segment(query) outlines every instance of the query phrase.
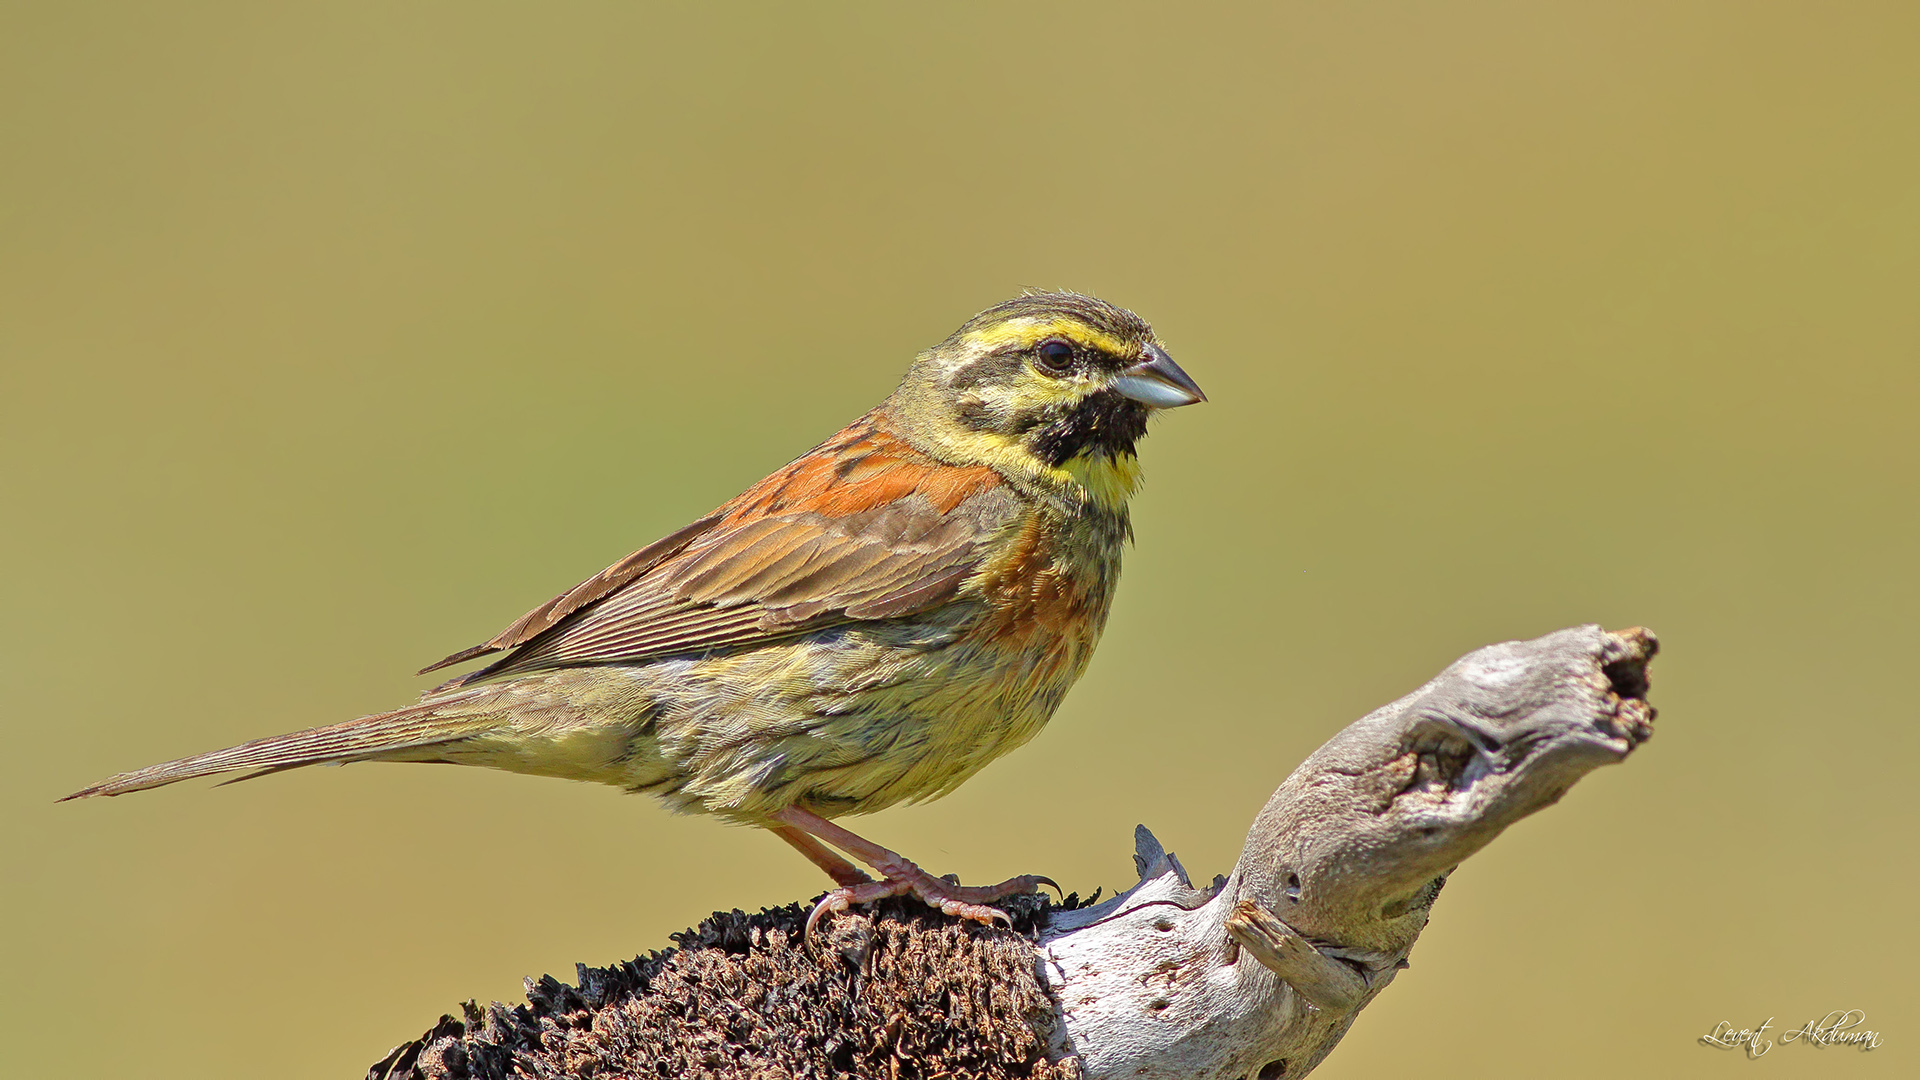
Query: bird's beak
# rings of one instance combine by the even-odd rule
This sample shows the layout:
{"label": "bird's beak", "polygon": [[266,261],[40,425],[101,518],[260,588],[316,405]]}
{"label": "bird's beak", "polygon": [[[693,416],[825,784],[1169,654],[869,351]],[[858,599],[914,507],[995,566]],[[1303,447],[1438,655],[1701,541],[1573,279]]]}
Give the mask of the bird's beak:
{"label": "bird's beak", "polygon": [[1124,370],[1111,386],[1126,397],[1154,408],[1173,408],[1206,401],[1206,396],[1192,379],[1157,345],[1147,346],[1148,359]]}

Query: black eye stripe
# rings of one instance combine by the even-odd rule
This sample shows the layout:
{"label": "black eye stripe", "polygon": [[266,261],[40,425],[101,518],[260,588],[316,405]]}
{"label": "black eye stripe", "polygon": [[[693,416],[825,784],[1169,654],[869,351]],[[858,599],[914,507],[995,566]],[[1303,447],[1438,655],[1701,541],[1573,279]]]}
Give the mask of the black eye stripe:
{"label": "black eye stripe", "polygon": [[1010,379],[1025,368],[1027,361],[1023,356],[1009,352],[996,352],[968,363],[955,372],[949,381],[949,385],[956,390],[968,390],[984,385],[1001,383]]}

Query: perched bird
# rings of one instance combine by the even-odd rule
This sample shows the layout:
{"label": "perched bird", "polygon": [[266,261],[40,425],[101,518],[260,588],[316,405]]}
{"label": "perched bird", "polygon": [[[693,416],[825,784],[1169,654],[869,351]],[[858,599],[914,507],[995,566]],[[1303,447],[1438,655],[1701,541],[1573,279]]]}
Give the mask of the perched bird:
{"label": "perched bird", "polygon": [[[1154,411],[1206,400],[1137,315],[1083,294],[1023,295],[981,312],[917,360],[884,403],[728,503],[533,610],[491,640],[448,656],[422,673],[505,650],[506,655],[440,686],[408,708],[251,742],[115,776],[66,797],[113,796],[215,773],[253,769],[249,777],[322,762],[393,761],[454,763],[609,784],[658,796],[677,811],[708,813],[771,830],[831,875],[837,884],[813,916],[908,892],[950,913],[988,921],[1000,913],[984,905],[1045,880],[1027,875],[988,888],[955,886],[829,819],[941,796],[1040,731],[1086,666],[1108,616],[1130,527],[1127,504],[1141,477],[1135,449]],[[833,848],[876,870],[873,881]]]}

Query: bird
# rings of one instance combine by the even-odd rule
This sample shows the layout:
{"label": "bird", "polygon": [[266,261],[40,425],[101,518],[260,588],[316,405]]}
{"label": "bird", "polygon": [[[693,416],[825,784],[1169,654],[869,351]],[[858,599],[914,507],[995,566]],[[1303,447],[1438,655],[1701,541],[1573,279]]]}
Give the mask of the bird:
{"label": "bird", "polygon": [[656,796],[671,809],[769,829],[835,881],[807,923],[891,896],[911,895],[951,915],[988,923],[1007,917],[991,903],[1051,881],[1025,874],[996,885],[964,887],[848,830],[833,819],[942,796],[1040,731],[1086,668],[1107,620],[1132,530],[1128,503],[1142,481],[1137,448],[1154,413],[1207,400],[1139,315],[1086,294],[1030,291],[976,313],[941,343],[917,355],[894,391],[875,408],[728,502],[533,609],[491,639],[430,664],[421,675],[487,656],[490,662],[439,685],[405,708],[253,741],[112,776],[60,800],[122,795],[207,775],[246,771],[229,783],[310,765],[375,761],[451,763],[601,783]]}

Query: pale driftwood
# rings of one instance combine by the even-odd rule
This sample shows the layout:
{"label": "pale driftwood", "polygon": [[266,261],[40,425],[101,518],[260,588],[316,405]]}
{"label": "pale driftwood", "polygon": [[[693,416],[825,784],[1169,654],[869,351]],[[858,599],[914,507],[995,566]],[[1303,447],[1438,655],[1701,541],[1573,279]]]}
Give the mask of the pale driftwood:
{"label": "pale driftwood", "polygon": [[1056,915],[1038,943],[1064,1019],[1059,1051],[1077,1055],[1090,1078],[1272,1078],[1305,1076],[1337,1043],[1359,1012],[1401,969],[1449,873],[1515,821],[1553,802],[1593,767],[1621,760],[1651,733],[1644,667],[1656,644],[1644,629],[1611,633],[1591,625],[1477,650],[1416,691],[1344,729],[1287,777],[1255,820],[1232,876],[1206,891],[1193,890],[1179,865],[1141,830],[1142,883],[1105,905]]}
{"label": "pale driftwood", "polygon": [[682,939],[685,949],[610,969],[581,969],[581,988],[529,983],[531,1008],[475,1010],[390,1053],[373,1077],[643,1075],[904,1077],[908,1076],[1275,1079],[1309,1074],[1401,968],[1450,872],[1515,821],[1554,802],[1592,768],[1621,760],[1651,733],[1645,666],[1657,646],[1650,632],[1583,627],[1475,650],[1415,692],[1346,727],[1291,774],[1255,820],[1233,873],[1199,889],[1145,827],[1136,829],[1137,886],[1100,905],[1063,909],[1019,905],[1015,930],[968,927],[898,904],[835,922],[811,954],[796,942],[801,909],[717,917]]}

